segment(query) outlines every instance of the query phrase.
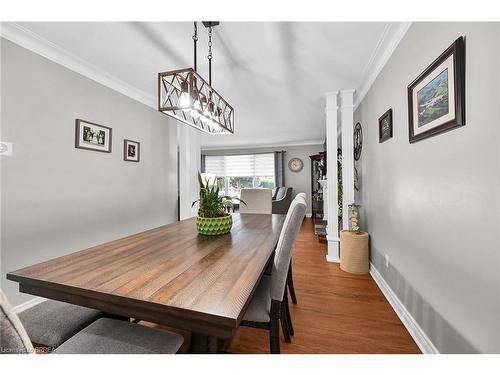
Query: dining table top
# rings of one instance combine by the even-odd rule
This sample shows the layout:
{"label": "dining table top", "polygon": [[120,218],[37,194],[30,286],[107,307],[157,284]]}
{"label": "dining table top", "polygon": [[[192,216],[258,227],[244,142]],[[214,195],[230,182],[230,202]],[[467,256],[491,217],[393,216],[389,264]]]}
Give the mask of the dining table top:
{"label": "dining table top", "polygon": [[194,218],[169,224],[63,256],[8,273],[7,279],[20,283],[20,291],[121,314],[165,324],[180,325],[184,321],[188,327],[209,333],[215,330],[202,328],[208,324],[235,330],[239,324],[278,241],[285,215],[240,214],[233,215],[233,227],[229,234],[217,236],[207,236],[198,234]]}

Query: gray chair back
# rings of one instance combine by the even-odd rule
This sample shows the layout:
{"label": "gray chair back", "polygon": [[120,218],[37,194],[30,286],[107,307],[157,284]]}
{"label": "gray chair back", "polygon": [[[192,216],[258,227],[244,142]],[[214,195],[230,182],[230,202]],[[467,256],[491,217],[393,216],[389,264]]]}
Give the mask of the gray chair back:
{"label": "gray chair back", "polygon": [[271,189],[255,188],[245,188],[241,189],[241,193],[240,197],[246,204],[241,203],[239,209],[240,213],[265,214],[272,214],[272,193]]}
{"label": "gray chair back", "polygon": [[[290,211],[295,203],[299,201],[299,197],[303,200],[306,205],[306,209],[307,207],[306,198],[307,194],[303,192],[299,192],[292,201],[290,205],[289,211],[288,211],[284,221],[283,228],[286,226],[291,217]],[[284,231],[282,230],[280,237],[284,234]]]}
{"label": "gray chair back", "polygon": [[306,193],[302,192],[301,192],[296,195],[298,196],[302,196],[305,201],[307,199],[307,197]]}
{"label": "gray chair back", "polygon": [[21,322],[1,289],[0,290],[0,354],[21,354],[34,353],[34,348]]}
{"label": "gray chair back", "polygon": [[297,196],[290,205],[290,208],[285,219],[278,243],[276,249],[271,277],[271,297],[273,300],[282,301],[286,284],[289,266],[295,241],[305,215],[306,209],[306,203],[303,196]]}

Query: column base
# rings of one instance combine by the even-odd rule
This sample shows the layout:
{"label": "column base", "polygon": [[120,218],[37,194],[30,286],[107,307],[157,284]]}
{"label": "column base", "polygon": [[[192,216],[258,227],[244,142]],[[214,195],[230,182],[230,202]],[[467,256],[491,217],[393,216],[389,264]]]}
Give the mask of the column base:
{"label": "column base", "polygon": [[328,236],[327,235],[328,245],[328,254],[326,255],[326,259],[328,262],[339,263],[340,263],[339,246],[339,238],[333,238],[333,239]]}

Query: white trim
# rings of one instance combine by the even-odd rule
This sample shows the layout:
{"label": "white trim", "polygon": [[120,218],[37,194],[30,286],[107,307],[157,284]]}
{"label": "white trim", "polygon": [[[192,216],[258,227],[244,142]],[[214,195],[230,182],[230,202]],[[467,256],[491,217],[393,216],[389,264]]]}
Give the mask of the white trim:
{"label": "white trim", "polygon": [[317,139],[319,140],[314,140],[299,142],[281,143],[265,144],[253,145],[249,144],[245,145],[219,146],[201,146],[203,151],[208,151],[229,150],[235,150],[242,149],[240,150],[251,149],[265,148],[282,147],[303,146],[310,145],[323,145],[326,140]]}
{"label": "white trim", "polygon": [[340,263],[340,259],[334,256],[332,258],[331,256],[327,254],[326,257],[326,261],[332,263]]}
{"label": "white trim", "polygon": [[324,202],[327,206],[328,217],[335,218],[332,220],[327,220],[327,246],[328,252],[325,259],[329,262],[338,262],[340,258],[339,253],[338,224],[337,185],[337,156],[338,134],[340,128],[338,120],[338,101],[339,91],[331,91],[325,94],[325,107],[326,111],[325,122],[327,142],[327,165],[329,166],[326,177],[327,181],[326,198]]}
{"label": "white trim", "polygon": [[[155,109],[157,108],[156,97],[129,84],[93,65],[33,32],[13,22],[1,22],[0,35],[4,38],[44,57],[82,75],[144,104]],[[359,105],[382,69],[385,65],[410,26],[412,22],[388,22],[372,55],[362,74],[364,82],[358,92],[355,108]],[[317,144],[306,142],[283,144],[263,145],[259,147],[306,145]],[[325,92],[325,95],[338,93],[338,91]],[[214,150],[217,147],[209,147]]]}
{"label": "white trim", "polygon": [[341,124],[342,160],[342,179],[341,179],[343,195],[342,204],[342,208],[343,228],[349,228],[349,211],[348,206],[355,202],[354,183],[354,146],[353,142],[354,126],[354,108],[353,104],[354,100],[354,94],[355,90],[341,90]]}
{"label": "white trim", "polygon": [[157,105],[155,96],[145,92],[125,82],[93,65],[33,32],[13,22],[1,22],[0,35],[4,38],[71,70],[118,92],[144,104],[157,110]]}
{"label": "white trim", "polygon": [[370,263],[370,274],[398,316],[401,321],[408,331],[423,354],[439,354],[438,350],[417,322],[409,312],[401,301],[390,287],[382,276],[372,263]]}
{"label": "white trim", "polygon": [[363,83],[358,91],[358,93],[355,105],[355,109],[358,107],[381,71],[408,30],[411,25],[411,22],[388,22],[370,59],[364,70],[363,77]]}
{"label": "white trim", "polygon": [[307,218],[311,218],[312,217],[312,213],[306,213],[305,216]]}
{"label": "white trim", "polygon": [[335,236],[331,236],[327,235],[327,249],[328,253],[326,254],[326,258],[327,262],[338,263],[340,263],[340,240],[339,238]]}
{"label": "white trim", "polygon": [[40,297],[36,297],[34,298],[29,300],[25,302],[14,307],[14,311],[18,314],[26,310],[43,302],[47,300],[46,298]]}

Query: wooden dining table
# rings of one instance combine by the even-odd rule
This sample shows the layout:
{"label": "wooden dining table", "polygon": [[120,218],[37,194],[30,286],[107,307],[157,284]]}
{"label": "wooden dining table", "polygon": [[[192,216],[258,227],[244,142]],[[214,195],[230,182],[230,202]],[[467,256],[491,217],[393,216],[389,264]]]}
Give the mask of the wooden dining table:
{"label": "wooden dining table", "polygon": [[242,320],[263,273],[274,252],[284,220],[284,215],[246,214],[234,213],[231,233],[219,236],[206,236],[198,234],[194,218],[180,221],[76,252],[8,273],[7,279],[18,282],[20,292],[101,310],[107,313],[146,321],[191,332],[192,352],[215,352],[220,341],[229,341]]}

